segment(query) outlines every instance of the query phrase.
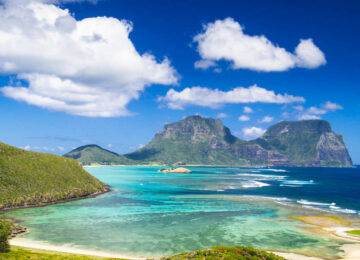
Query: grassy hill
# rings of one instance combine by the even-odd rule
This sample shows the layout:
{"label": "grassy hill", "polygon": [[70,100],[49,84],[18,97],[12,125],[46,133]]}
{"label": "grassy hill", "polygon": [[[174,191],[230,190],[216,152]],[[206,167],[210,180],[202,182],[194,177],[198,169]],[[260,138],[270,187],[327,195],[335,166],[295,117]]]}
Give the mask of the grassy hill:
{"label": "grassy hill", "polygon": [[97,145],[91,144],[92,145],[87,145],[79,147],[69,152],[64,155],[66,157],[75,159],[83,165],[98,164],[104,165],[108,165],[115,164],[122,165],[137,164],[130,159],[129,159],[124,156],[118,154],[105,149]]}
{"label": "grassy hill", "polygon": [[72,199],[78,198],[105,191],[106,185],[92,176],[83,169],[76,160],[50,154],[46,154],[22,150],[0,142],[0,209],[17,207],[22,206],[39,205],[61,200]]}
{"label": "grassy hill", "polygon": [[164,260],[204,260],[202,259],[211,260],[216,260],[220,259],[225,260],[285,260],[285,258],[260,250],[255,249],[251,247],[246,247],[238,246],[232,247],[219,246],[211,248],[204,250],[200,250],[189,252],[184,253],[170,257],[161,258]]}

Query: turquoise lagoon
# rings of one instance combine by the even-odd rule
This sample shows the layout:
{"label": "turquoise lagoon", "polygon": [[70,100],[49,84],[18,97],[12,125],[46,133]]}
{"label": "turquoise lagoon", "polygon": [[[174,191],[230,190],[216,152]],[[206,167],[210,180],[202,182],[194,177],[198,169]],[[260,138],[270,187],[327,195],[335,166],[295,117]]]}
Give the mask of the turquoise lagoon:
{"label": "turquoise lagoon", "polygon": [[330,258],[334,258],[342,253],[341,247],[346,241],[310,232],[303,223],[288,218],[288,216],[341,214],[355,219],[359,216],[360,202],[358,186],[360,179],[360,169],[308,169],[304,168],[272,169],[221,167],[189,167],[193,174],[157,173],[158,167],[140,167],[102,166],[85,168],[93,175],[112,186],[112,192],[93,198],[43,207],[9,211],[4,216],[16,219],[23,225],[29,228],[30,232],[17,239],[34,241],[56,245],[62,245],[134,256],[154,257],[171,255],[186,251],[201,249],[219,245],[244,245],[269,250],[299,253]]}

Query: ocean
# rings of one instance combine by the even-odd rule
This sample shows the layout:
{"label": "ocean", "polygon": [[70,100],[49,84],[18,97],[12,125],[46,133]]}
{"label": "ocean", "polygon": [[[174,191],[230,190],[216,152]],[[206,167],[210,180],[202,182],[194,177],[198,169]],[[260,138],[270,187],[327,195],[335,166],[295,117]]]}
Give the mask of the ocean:
{"label": "ocean", "polygon": [[227,167],[186,167],[194,172],[189,174],[156,172],[162,167],[150,167],[101,166],[85,168],[87,171],[112,187],[112,191],[94,198],[43,207],[9,211],[5,213],[5,217],[14,218],[31,231],[18,239],[54,245],[59,245],[117,253],[125,255],[150,257],[167,256],[186,251],[202,249],[218,245],[232,246],[237,245],[252,246],[261,249],[296,253],[330,258],[336,258],[343,253],[341,247],[350,242],[313,231],[305,224],[288,217],[309,215],[313,216],[334,215],[360,222],[360,168],[249,168]]}

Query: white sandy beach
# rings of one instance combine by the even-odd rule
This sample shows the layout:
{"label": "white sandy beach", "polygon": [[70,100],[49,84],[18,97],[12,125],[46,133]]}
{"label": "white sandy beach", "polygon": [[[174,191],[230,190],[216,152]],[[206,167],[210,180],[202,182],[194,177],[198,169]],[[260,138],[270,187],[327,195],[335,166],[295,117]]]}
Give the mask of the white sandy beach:
{"label": "white sandy beach", "polygon": [[323,259],[315,257],[311,257],[298,254],[292,253],[273,252],[272,252],[273,254],[284,257],[285,258],[291,260],[323,260]]}
{"label": "white sandy beach", "polygon": [[59,252],[75,254],[93,256],[116,258],[142,260],[147,258],[142,258],[122,255],[113,253],[98,251],[94,250],[82,249],[72,247],[64,246],[59,246],[53,245],[37,242],[27,241],[20,239],[18,239],[14,238],[9,241],[10,245],[23,247],[27,248],[31,248]]}
{"label": "white sandy beach", "polygon": [[[66,246],[59,246],[53,245],[37,242],[29,241],[15,238],[10,240],[10,244],[14,246],[21,246],[19,247],[38,249],[66,253],[83,255],[103,257],[116,258],[128,259],[141,260],[145,260],[145,257],[136,257],[125,255],[94,250],[82,249]],[[360,244],[352,244],[350,245],[346,245],[342,248],[345,250],[346,254],[343,260],[360,260]],[[271,252],[290,260],[322,260],[321,258],[315,257],[311,257],[293,253]]]}
{"label": "white sandy beach", "polygon": [[[75,248],[66,246],[58,246],[37,242],[27,241],[20,239],[15,238],[10,240],[10,244],[14,246],[19,246],[27,248],[31,248],[58,252],[75,254],[93,256],[105,257],[114,258],[130,259],[137,260],[145,260],[146,258],[133,257],[129,256],[112,253],[92,250]],[[284,257],[290,260],[322,260],[321,258],[311,257],[306,256],[292,253],[272,252],[277,255]],[[346,260],[352,260],[356,258],[346,258]],[[348,249],[354,249],[349,247]],[[354,255],[356,254],[351,254]]]}

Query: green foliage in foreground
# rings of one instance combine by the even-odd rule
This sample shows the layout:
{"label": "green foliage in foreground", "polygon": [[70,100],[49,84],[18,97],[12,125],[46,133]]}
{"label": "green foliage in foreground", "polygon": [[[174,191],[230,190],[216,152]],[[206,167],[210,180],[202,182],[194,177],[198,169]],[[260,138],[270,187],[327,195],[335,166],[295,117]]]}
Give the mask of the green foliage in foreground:
{"label": "green foliage in foreground", "polygon": [[37,205],[65,199],[76,198],[99,192],[104,190],[105,184],[101,182],[84,170],[77,161],[59,156],[22,150],[0,142],[0,209],[5,208],[11,208],[19,206]]}
{"label": "green foliage in foreground", "polygon": [[219,246],[211,248],[204,250],[198,250],[196,251],[183,253],[175,256],[162,258],[164,260],[187,260],[191,259],[196,260],[229,260],[284,260],[285,258],[263,251],[255,249],[251,247],[230,247]]}
{"label": "green foliage in foreground", "polygon": [[58,252],[49,251],[36,249],[27,249],[19,247],[13,247],[12,245],[10,252],[6,253],[0,253],[0,259],[19,260],[27,259],[38,260],[84,260],[107,259],[113,259],[111,258],[107,258],[92,256],[88,256],[71,254]]}
{"label": "green foliage in foreground", "polygon": [[353,235],[360,236],[360,230],[353,230],[349,231],[344,231],[347,233]]}
{"label": "green foliage in foreground", "polygon": [[8,238],[11,233],[12,229],[13,223],[9,222],[10,221],[0,219],[0,253],[7,252],[9,251],[9,247]]}

